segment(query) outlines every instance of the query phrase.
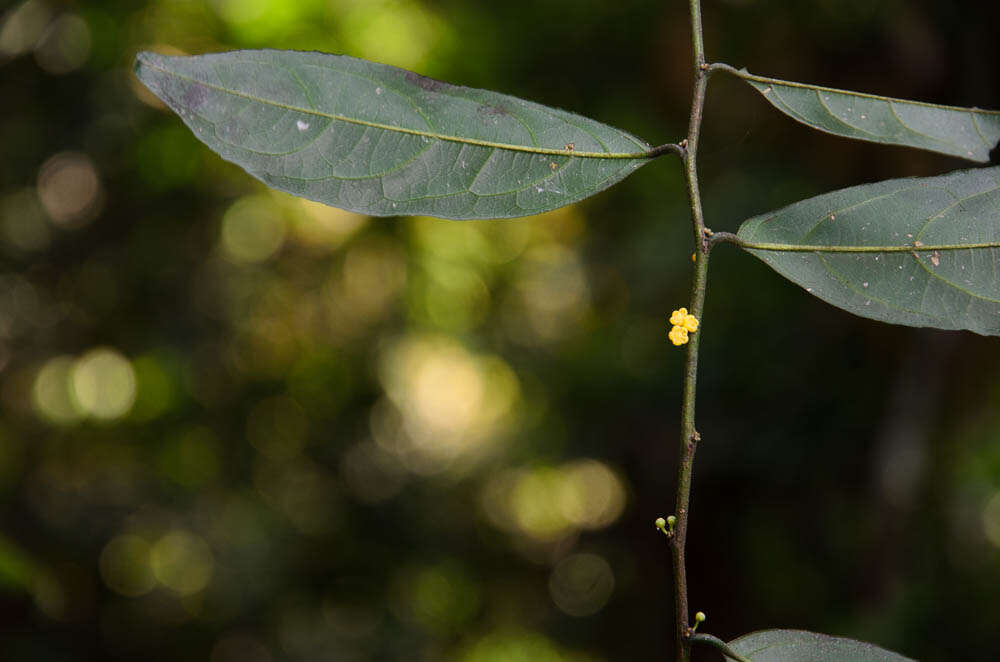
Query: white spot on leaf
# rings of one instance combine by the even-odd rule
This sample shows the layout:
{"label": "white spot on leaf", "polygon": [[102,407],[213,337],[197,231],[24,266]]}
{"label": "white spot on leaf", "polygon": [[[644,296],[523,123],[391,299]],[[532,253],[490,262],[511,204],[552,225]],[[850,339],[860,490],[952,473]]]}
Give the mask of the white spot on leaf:
{"label": "white spot on leaf", "polygon": [[300,132],[306,131],[310,127],[310,123],[302,120],[297,120],[296,125]]}

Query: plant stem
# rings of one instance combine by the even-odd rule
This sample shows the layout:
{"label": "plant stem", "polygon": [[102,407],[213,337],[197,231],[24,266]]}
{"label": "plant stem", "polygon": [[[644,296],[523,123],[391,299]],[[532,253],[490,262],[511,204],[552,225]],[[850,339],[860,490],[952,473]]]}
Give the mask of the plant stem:
{"label": "plant stem", "polygon": [[[675,514],[677,519],[671,539],[671,549],[673,558],[676,631],[676,662],[689,662],[691,649],[685,552],[694,457],[699,436],[695,428],[695,403],[698,353],[700,333],[694,333],[689,340],[685,367],[680,447]],[[689,0],[692,35],[694,82],[684,162],[696,251],[695,269],[689,310],[692,315],[702,318],[707,281],[710,233],[705,226],[698,182],[696,159],[708,76],[702,31],[700,0]]]}
{"label": "plant stem", "polygon": [[700,0],[689,0],[692,31],[694,81],[688,131],[685,146],[684,164],[696,245],[700,247],[703,253],[707,253],[708,247],[699,189],[696,164],[698,143],[703,114],[705,95],[708,79],[708,68],[705,58],[702,30]]}
{"label": "plant stem", "polygon": [[[690,336],[685,366],[680,446],[675,513],[677,519],[671,539],[671,547],[674,569],[675,616],[676,622],[677,662],[688,662],[690,658],[689,619],[685,550],[688,523],[691,485],[695,452],[700,438],[695,428],[695,401],[699,340],[701,333],[695,333]],[[707,281],[708,253],[699,251],[696,263],[690,307],[691,313],[701,320]]]}

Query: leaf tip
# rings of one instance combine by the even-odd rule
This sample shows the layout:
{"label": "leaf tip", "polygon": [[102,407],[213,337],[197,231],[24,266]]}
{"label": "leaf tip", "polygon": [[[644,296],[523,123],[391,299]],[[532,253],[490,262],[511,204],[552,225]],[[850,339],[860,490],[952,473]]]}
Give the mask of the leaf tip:
{"label": "leaf tip", "polygon": [[147,51],[139,51],[135,57],[133,64],[133,71],[138,78],[143,79],[143,70],[146,65],[148,65],[155,55],[151,52]]}

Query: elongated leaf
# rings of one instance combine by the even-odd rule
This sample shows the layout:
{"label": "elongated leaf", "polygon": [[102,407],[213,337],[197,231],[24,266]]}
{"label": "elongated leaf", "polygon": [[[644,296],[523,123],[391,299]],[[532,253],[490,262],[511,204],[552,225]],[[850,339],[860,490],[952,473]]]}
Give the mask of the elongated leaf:
{"label": "elongated leaf", "polygon": [[825,301],[858,315],[891,323],[947,329],[966,329],[985,335],[1000,335],[1000,167],[955,172],[944,176],[893,180],[831,192],[746,221],[739,230],[737,242],[789,279]]}
{"label": "elongated leaf", "polygon": [[621,180],[655,155],[643,140],[586,118],[505,95],[443,83],[401,69],[344,56],[292,51],[258,50],[183,57],[139,53],[134,68],[140,80],[171,107],[206,145],[272,187],[334,206],[374,215],[426,214],[448,218],[498,218],[540,213],[580,200]]}
{"label": "elongated leaf", "polygon": [[[915,662],[910,659],[870,644],[849,639],[796,630],[766,630],[748,634],[729,643],[733,651],[755,662]],[[726,660],[733,660],[727,656]]]}
{"label": "elongated leaf", "polygon": [[797,121],[824,132],[865,141],[910,147],[946,154],[979,162],[989,162],[989,152],[1000,142],[1000,112],[938,105],[872,95],[756,76],[744,70],[733,72],[755,88],[774,106]]}

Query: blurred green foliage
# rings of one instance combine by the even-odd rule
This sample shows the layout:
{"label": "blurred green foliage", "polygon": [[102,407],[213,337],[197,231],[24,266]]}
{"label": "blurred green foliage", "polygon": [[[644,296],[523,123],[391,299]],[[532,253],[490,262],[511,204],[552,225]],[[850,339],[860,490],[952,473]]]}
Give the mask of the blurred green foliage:
{"label": "blurred green foliage", "polygon": [[[690,61],[685,2],[474,2],[454,0],[149,0],[140,2],[29,0],[6,6],[0,16],[0,649],[4,660],[419,660],[569,662],[652,659],[671,650],[668,554],[651,522],[672,504],[681,354],[665,341],[667,313],[687,300],[690,248],[680,169],[668,159],[584,204],[531,219],[497,222],[371,219],[271,192],[205,149],[131,76],[131,59],[140,48],[189,53],[248,47],[317,49],[373,59],[571,109],[660,142],[677,139],[686,119]],[[994,339],[884,326],[829,309],[744,256],[722,247],[715,256],[704,326],[699,428],[705,440],[697,463],[689,553],[692,606],[710,615],[703,629],[726,638],[763,627],[800,627],[866,639],[926,661],[990,659],[1000,647],[1000,347]],[[709,56],[764,74],[952,104],[1000,108],[1000,9],[990,3],[729,0],[704,7]],[[948,158],[840,141],[787,123],[739,83],[718,78],[710,91],[701,161],[709,226],[733,231],[742,218],[833,188],[895,176],[936,174],[960,166]]]}

